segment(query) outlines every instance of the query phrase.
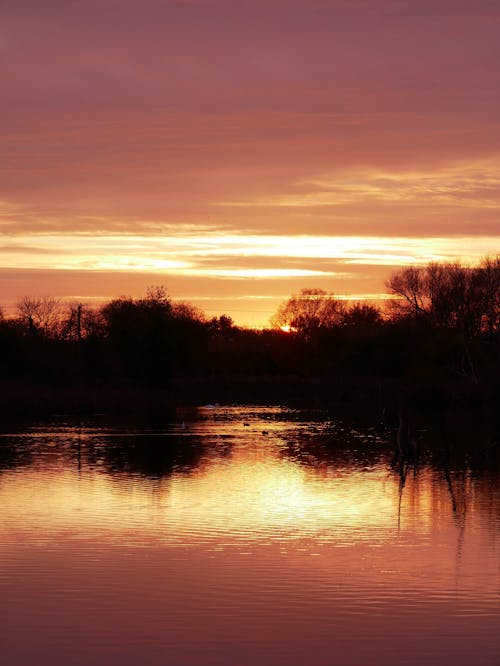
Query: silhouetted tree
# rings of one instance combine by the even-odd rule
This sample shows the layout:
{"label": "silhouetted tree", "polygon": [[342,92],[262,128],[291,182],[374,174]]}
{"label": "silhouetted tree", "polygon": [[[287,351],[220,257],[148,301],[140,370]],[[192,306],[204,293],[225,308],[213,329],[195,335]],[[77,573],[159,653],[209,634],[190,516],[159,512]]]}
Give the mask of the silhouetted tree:
{"label": "silhouetted tree", "polygon": [[421,268],[409,267],[398,270],[389,279],[387,286],[397,298],[392,303],[393,311],[398,315],[403,315],[422,320],[432,330],[449,331],[451,345],[459,343],[462,349],[461,358],[458,369],[478,382],[479,378],[476,365],[479,350],[475,341],[487,334],[490,338],[500,332],[500,257],[484,259],[480,265],[472,267],[455,262],[451,263],[433,263]]}
{"label": "silhouetted tree", "polygon": [[345,311],[345,304],[332,294],[320,289],[304,289],[297,295],[292,295],[289,300],[282,304],[271,320],[271,325],[276,328],[287,328],[297,332],[309,338],[313,332],[321,328],[329,328],[341,324]]}
{"label": "silhouetted tree", "polygon": [[79,341],[87,339],[91,337],[103,338],[105,333],[105,322],[101,312],[84,303],[68,303],[65,306],[59,322],[59,336],[62,340],[75,341]]}
{"label": "silhouetted tree", "polygon": [[393,315],[398,316],[418,316],[426,314],[428,307],[428,302],[423,272],[421,268],[409,266],[394,272],[386,282],[386,286],[389,290],[396,298],[389,302]]}
{"label": "silhouetted tree", "polygon": [[48,296],[35,297],[31,296],[24,296],[17,304],[17,310],[19,315],[19,319],[30,333],[37,333],[49,337],[57,337],[57,332],[61,311],[61,304],[59,300]]}
{"label": "silhouetted tree", "polygon": [[475,268],[457,263],[431,263],[424,267],[405,267],[393,273],[386,284],[391,293],[397,298],[390,302],[394,313],[398,315],[424,318],[432,326],[458,331],[468,340],[476,337],[486,330],[491,333],[498,331],[500,315],[500,256],[494,259],[488,258]]}
{"label": "silhouetted tree", "polygon": [[106,333],[109,349],[108,359],[112,366],[109,370],[114,374],[122,375],[124,380],[146,383],[162,383],[170,373],[166,350],[166,338],[168,331],[172,308],[170,300],[162,293],[157,296],[150,291],[145,299],[136,299],[129,297],[122,297],[115,299],[104,305],[101,311],[106,327]]}
{"label": "silhouetted tree", "polygon": [[203,314],[195,307],[183,302],[173,303],[163,287],[153,287],[148,290],[145,298],[139,299],[124,297],[114,300],[104,306],[101,311],[104,318],[111,359],[117,372],[125,373],[125,378],[152,385],[163,385],[169,381],[174,371],[186,371],[196,354],[196,349],[205,331]]}
{"label": "silhouetted tree", "polygon": [[[177,378],[181,387],[195,386],[194,378],[212,381],[232,399],[233,379],[271,376],[359,378],[380,381],[385,378],[421,387],[426,395],[430,386],[441,386],[447,394],[449,387],[460,396],[460,387],[486,395],[500,396],[500,257],[485,259],[476,267],[456,263],[433,263],[423,267],[406,267],[392,273],[387,285],[393,296],[390,315],[369,303],[348,303],[321,289],[305,289],[284,301],[273,318],[274,329],[261,331],[238,327],[226,314],[207,320],[200,310],[188,303],[172,301],[163,285],[150,287],[143,298],[119,297],[96,309],[81,303],[62,304],[49,297],[25,297],[18,302],[18,317],[0,317],[1,382],[14,380],[43,385],[86,386],[164,388]],[[472,386],[471,377],[481,384],[479,392]]]}
{"label": "silhouetted tree", "polygon": [[174,319],[181,320],[185,320],[193,322],[205,323],[206,319],[204,313],[200,309],[193,305],[189,303],[183,301],[179,301],[172,304],[172,315]]}
{"label": "silhouetted tree", "polygon": [[500,256],[495,257],[488,257],[483,260],[480,265],[480,272],[482,283],[482,302],[481,306],[482,314],[482,329],[490,335],[500,332]]}
{"label": "silhouetted tree", "polygon": [[232,318],[226,315],[222,315],[220,316],[211,318],[207,325],[208,329],[212,335],[216,336],[219,335],[226,337],[230,336],[236,329]]}
{"label": "silhouetted tree", "polygon": [[372,328],[381,325],[383,322],[383,318],[380,310],[376,306],[366,303],[355,303],[346,308],[342,318],[342,322],[344,325],[364,328]]}

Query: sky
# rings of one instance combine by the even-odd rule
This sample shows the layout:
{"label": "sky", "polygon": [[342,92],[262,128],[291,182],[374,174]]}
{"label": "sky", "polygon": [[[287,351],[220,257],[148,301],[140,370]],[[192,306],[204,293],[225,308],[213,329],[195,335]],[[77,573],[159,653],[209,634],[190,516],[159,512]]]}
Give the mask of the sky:
{"label": "sky", "polygon": [[225,313],[242,325],[265,326],[281,301],[303,288],[321,288],[348,299],[378,298],[386,292],[384,282],[401,265],[454,260],[475,262],[487,254],[500,254],[500,2],[493,0],[102,0],[1,0],[0,7],[0,306],[9,314],[23,295],[46,295],[94,303],[121,295],[141,296],[150,285],[164,285],[173,299],[186,300],[202,308],[209,317]]}

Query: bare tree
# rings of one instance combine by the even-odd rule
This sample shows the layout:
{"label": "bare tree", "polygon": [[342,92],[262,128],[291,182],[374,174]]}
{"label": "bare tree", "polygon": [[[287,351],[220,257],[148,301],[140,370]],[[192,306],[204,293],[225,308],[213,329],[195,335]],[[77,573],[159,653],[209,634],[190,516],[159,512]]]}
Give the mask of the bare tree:
{"label": "bare tree", "polygon": [[171,300],[166,289],[163,285],[152,285],[147,288],[146,293],[145,302],[150,303],[157,305],[162,305],[166,307],[171,307]]}
{"label": "bare tree", "polygon": [[288,328],[308,336],[316,329],[333,327],[342,323],[342,318],[345,312],[345,304],[337,299],[333,294],[320,289],[304,289],[297,295],[292,295],[289,300],[282,304],[271,320],[271,325],[276,328]]}
{"label": "bare tree", "polygon": [[422,269],[412,266],[400,269],[392,274],[386,284],[386,286],[392,294],[398,297],[388,304],[396,315],[407,316],[407,315],[416,316],[427,313],[429,303],[426,292]]}
{"label": "bare tree", "polygon": [[19,314],[19,318],[32,334],[37,332],[45,336],[51,337],[56,335],[61,313],[61,306],[60,301],[48,296],[32,297],[34,296],[24,296],[17,304],[17,309]]}
{"label": "bare tree", "polygon": [[500,257],[484,259],[479,266],[473,267],[456,262],[452,263],[432,263],[424,267],[405,267],[393,273],[386,284],[388,288],[397,298],[391,302],[393,310],[396,314],[417,317],[425,317],[433,326],[459,330],[468,340],[486,331],[492,333],[499,330],[500,320]]}
{"label": "bare tree", "polygon": [[478,378],[473,357],[473,340],[486,333],[491,336],[500,333],[500,257],[486,258],[477,266],[473,267],[456,262],[452,263],[433,264],[420,268],[410,267],[401,269],[392,274],[386,285],[397,298],[394,302],[395,313],[426,319],[431,326],[450,330],[455,332],[461,342],[463,350],[462,365],[463,372],[478,382]]}
{"label": "bare tree", "polygon": [[500,256],[493,257],[488,257],[483,260],[480,266],[483,285],[482,322],[482,327],[483,331],[491,335],[500,331]]}

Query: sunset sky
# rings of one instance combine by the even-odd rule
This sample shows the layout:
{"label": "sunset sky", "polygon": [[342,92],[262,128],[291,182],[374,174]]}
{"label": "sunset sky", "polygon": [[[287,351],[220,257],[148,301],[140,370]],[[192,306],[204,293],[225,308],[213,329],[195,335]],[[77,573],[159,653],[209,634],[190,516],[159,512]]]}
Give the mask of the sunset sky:
{"label": "sunset sky", "polygon": [[2,0],[0,11],[1,102],[0,107],[0,305],[10,314],[21,295],[46,295],[96,302],[123,294],[141,296],[148,285],[164,284],[172,297],[193,302],[211,316],[226,312],[242,325],[265,325],[280,302],[301,288],[319,287],[348,298],[375,298],[385,292],[384,281],[397,265],[458,258],[469,262],[500,251],[500,2],[489,0]]}

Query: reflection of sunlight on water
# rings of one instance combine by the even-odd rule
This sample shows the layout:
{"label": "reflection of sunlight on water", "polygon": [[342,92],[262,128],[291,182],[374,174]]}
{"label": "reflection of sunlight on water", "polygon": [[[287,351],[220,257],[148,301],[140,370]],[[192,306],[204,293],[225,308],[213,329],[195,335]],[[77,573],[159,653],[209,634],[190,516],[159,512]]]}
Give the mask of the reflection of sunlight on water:
{"label": "reflection of sunlight on water", "polygon": [[5,511],[14,517],[19,530],[25,522],[46,532],[65,530],[76,531],[98,529],[120,534],[138,529],[161,529],[160,538],[167,539],[173,534],[195,544],[197,539],[218,539],[222,533],[230,534],[232,538],[261,539],[314,537],[316,533],[329,531],[333,537],[368,539],[376,531],[394,528],[394,509],[397,498],[397,483],[387,479],[387,472],[377,469],[361,472],[344,472],[330,478],[307,470],[290,461],[272,457],[262,457],[262,449],[246,450],[227,461],[211,464],[191,475],[175,474],[170,478],[153,481],[122,477],[114,479],[99,471],[85,472],[76,480],[74,471],[27,471],[22,475],[12,474],[0,490],[0,498]]}
{"label": "reflection of sunlight on water", "polygon": [[[394,512],[397,501],[398,483],[381,465],[362,470],[352,467],[317,469],[300,464],[285,455],[284,446],[291,435],[297,444],[306,433],[317,435],[326,431],[328,425],[323,421],[304,422],[293,412],[280,408],[216,408],[209,406],[200,410],[196,418],[173,429],[187,444],[194,436],[210,444],[198,466],[186,472],[173,468],[171,475],[156,480],[135,478],[129,474],[103,473],[103,460],[80,470],[77,483],[65,460],[59,460],[53,446],[70,449],[76,432],[70,427],[29,434],[35,440],[45,442],[45,467],[26,471],[22,478],[10,478],[10,511],[20,507],[18,522],[23,525],[23,516],[38,517],[34,524],[43,525],[44,531],[96,529],[96,513],[99,518],[99,529],[122,535],[126,531],[155,530],[156,538],[195,544],[201,540],[217,541],[224,534],[224,540],[291,540],[304,538],[350,542],[380,538],[382,532],[394,529]],[[78,432],[78,445],[84,449],[97,441],[105,453],[116,432],[83,427]],[[164,431],[150,431],[145,445],[153,444],[157,451],[170,445]],[[137,434],[132,431],[119,433],[124,442],[133,441]],[[222,456],[220,447],[230,444],[230,453]],[[2,498],[9,504],[9,495]]]}
{"label": "reflection of sunlight on water", "polygon": [[169,495],[169,510],[173,508],[180,528],[189,532],[189,526],[200,526],[208,535],[212,529],[237,534],[245,534],[247,538],[274,537],[298,538],[307,534],[312,537],[316,532],[329,530],[333,533],[356,529],[356,538],[369,538],[375,529],[393,526],[393,511],[397,488],[392,484],[383,484],[385,473],[379,470],[340,475],[330,478],[317,475],[290,461],[277,459],[255,457],[250,450],[240,455],[236,454],[229,464],[208,470],[187,480],[173,480]]}
{"label": "reflection of sunlight on water", "polygon": [[433,663],[476,664],[480,649],[492,665],[498,652],[500,525],[498,487],[467,474],[444,475],[428,466],[407,474],[404,486],[376,445],[367,456],[365,444],[374,438],[361,430],[350,433],[318,419],[308,422],[281,409],[207,409],[190,420],[185,415],[170,429],[128,430],[68,427],[9,436],[10,447],[32,447],[31,458],[9,456],[0,476],[0,622],[4,632],[1,655],[7,663],[63,663],[131,666],[140,663],[203,666],[227,663],[270,665],[383,663],[389,665]]}
{"label": "reflection of sunlight on water", "polygon": [[[22,531],[24,525],[36,531],[92,534],[97,531],[121,538],[128,533],[152,540],[195,545],[201,542],[278,541],[310,540],[311,544],[329,542],[346,545],[363,542],[376,543],[408,533],[419,539],[449,522],[449,492],[434,481],[429,471],[409,476],[402,495],[399,477],[380,460],[362,466],[353,462],[330,460],[328,464],[317,467],[300,464],[286,453],[287,436],[293,435],[295,453],[305,432],[321,433],[326,426],[285,419],[281,409],[244,410],[240,408],[202,409],[203,418],[177,428],[187,444],[194,435],[210,444],[196,466],[185,471],[173,465],[169,473],[156,479],[106,469],[105,460],[116,432],[82,428],[78,432],[79,447],[83,447],[83,467],[75,468],[74,447],[75,431],[69,427],[50,432],[30,433],[32,439],[47,442],[39,464],[22,472],[6,473],[0,499],[7,514],[14,518],[10,528]],[[141,446],[153,443],[153,451],[160,451],[170,443],[163,431],[151,431]],[[85,456],[88,447],[97,442],[102,455],[89,464]],[[138,432],[119,432],[120,440],[134,442]],[[68,464],[68,451],[72,451],[72,464]]]}

